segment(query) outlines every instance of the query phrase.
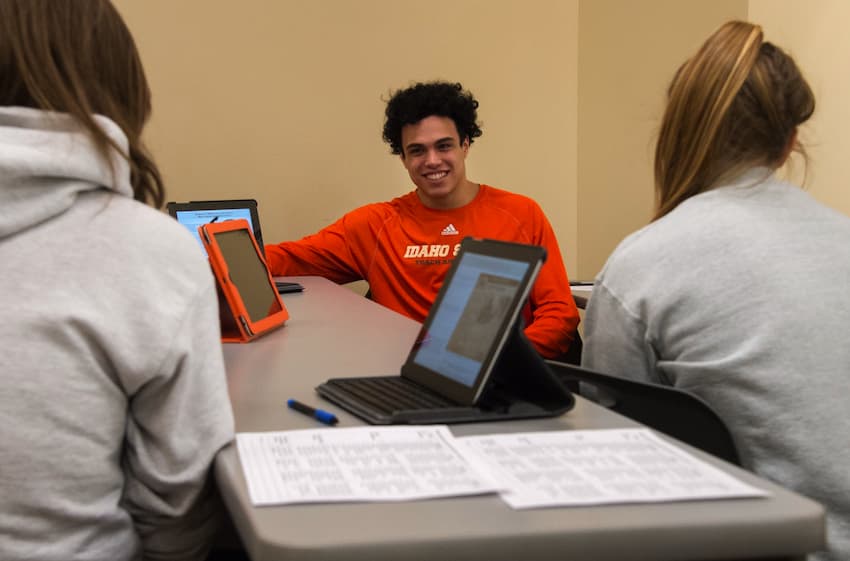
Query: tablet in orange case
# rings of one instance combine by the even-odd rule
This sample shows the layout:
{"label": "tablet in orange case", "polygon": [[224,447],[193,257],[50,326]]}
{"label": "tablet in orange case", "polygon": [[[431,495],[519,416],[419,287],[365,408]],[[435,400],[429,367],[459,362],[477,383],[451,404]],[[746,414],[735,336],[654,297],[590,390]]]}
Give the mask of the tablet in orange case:
{"label": "tablet in orange case", "polygon": [[247,220],[239,219],[201,225],[198,229],[217,282],[222,334],[222,341],[242,343],[250,341],[284,324],[289,315],[279,295]]}

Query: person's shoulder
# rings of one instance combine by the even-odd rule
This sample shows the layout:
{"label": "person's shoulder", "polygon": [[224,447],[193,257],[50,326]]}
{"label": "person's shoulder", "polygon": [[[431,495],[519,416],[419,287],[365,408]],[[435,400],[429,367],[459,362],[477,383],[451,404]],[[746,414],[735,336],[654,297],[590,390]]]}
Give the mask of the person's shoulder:
{"label": "person's shoulder", "polygon": [[360,222],[382,222],[400,214],[407,208],[411,208],[412,202],[406,194],[405,196],[397,197],[387,201],[373,202],[358,207],[346,213],[343,218],[347,223]]}
{"label": "person's shoulder", "polygon": [[651,277],[653,273],[663,274],[678,268],[689,267],[698,256],[716,252],[730,246],[735,241],[728,239],[739,217],[731,218],[734,207],[728,200],[728,194],[715,189],[688,198],[665,215],[655,219],[624,237],[609,256],[600,275],[613,285],[634,286],[639,277]]}
{"label": "person's shoulder", "polygon": [[529,196],[501,188],[494,187],[490,185],[481,183],[480,187],[481,191],[481,200],[487,203],[504,207],[517,208],[522,208],[535,211],[540,211],[540,206],[534,199]]}
{"label": "person's shoulder", "polygon": [[421,201],[415,190],[414,190],[395,197],[390,200],[383,203],[376,203],[383,206],[387,212],[400,212],[406,209],[423,206],[422,205]]}
{"label": "person's shoulder", "polygon": [[525,201],[537,204],[531,197],[506,189],[482,183],[479,188],[482,190],[482,196],[496,200],[519,201]]}
{"label": "person's shoulder", "polygon": [[647,272],[657,270],[662,259],[672,258],[673,249],[671,243],[675,244],[677,237],[673,232],[674,228],[669,215],[649,223],[625,236],[609,255],[597,278],[597,282],[604,281],[612,290],[624,289],[634,285],[640,277],[646,276]]}
{"label": "person's shoulder", "polygon": [[123,262],[137,261],[162,272],[173,279],[176,275],[188,279],[205,278],[209,271],[209,265],[204,249],[185,227],[164,212],[129,198],[114,196],[97,216],[98,227],[108,247],[118,255]]}
{"label": "person's shoulder", "polygon": [[786,207],[797,210],[815,220],[826,222],[846,228],[850,226],[850,216],[820,201],[810,192],[804,188],[786,181],[778,180],[769,185],[773,192],[769,195],[775,198],[782,197]]}
{"label": "person's shoulder", "polygon": [[622,239],[609,256],[608,262],[620,260],[642,260],[646,254],[655,251],[657,245],[662,236],[658,233],[659,227],[657,221],[646,225],[637,230],[632,232]]}
{"label": "person's shoulder", "polygon": [[184,250],[193,244],[197,246],[197,242],[185,227],[163,211],[126,197],[115,197],[109,204],[107,212],[111,212],[113,220],[123,220],[123,229],[126,234],[131,235],[137,234],[142,236],[141,242],[154,244],[163,243],[176,244],[175,250]]}

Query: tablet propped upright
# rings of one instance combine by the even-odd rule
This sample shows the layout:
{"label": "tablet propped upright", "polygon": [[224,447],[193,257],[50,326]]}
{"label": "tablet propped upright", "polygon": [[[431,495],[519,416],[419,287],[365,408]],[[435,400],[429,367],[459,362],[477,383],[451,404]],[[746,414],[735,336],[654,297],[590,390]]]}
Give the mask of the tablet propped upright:
{"label": "tablet propped upright", "polygon": [[217,282],[222,335],[222,342],[247,342],[283,325],[289,316],[276,288],[250,226],[246,220],[240,219],[218,223],[204,224],[197,228],[208,255]]}
{"label": "tablet propped upright", "polygon": [[[229,200],[216,200],[181,202],[168,202],[166,207],[169,214],[188,229],[195,237],[200,245],[204,247],[199,228],[202,224],[228,221],[242,218],[248,221],[260,251],[261,255],[265,256],[257,203],[256,199],[233,199]],[[274,281],[279,293],[303,292],[303,286],[296,282],[280,281]]]}
{"label": "tablet propped upright", "polygon": [[[231,200],[218,200],[179,202],[168,202],[166,208],[168,213],[198,237],[200,233],[199,226],[208,223],[222,222],[241,218],[247,220],[252,230],[254,237],[263,252],[263,241],[258,212],[258,202],[254,199],[233,199]],[[197,240],[203,245],[202,239]]]}
{"label": "tablet propped upright", "polygon": [[574,405],[573,395],[554,375],[524,335],[521,311],[545,258],[545,248],[493,240],[465,238],[399,375],[352,378],[333,378],[315,388],[320,395],[372,424],[419,424],[473,422],[556,416],[568,410]]}

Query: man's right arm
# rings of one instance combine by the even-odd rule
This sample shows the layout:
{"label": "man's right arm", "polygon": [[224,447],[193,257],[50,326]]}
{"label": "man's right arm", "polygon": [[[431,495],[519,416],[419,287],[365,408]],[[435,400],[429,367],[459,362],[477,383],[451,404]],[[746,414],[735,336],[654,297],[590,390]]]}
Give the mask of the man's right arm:
{"label": "man's right arm", "polygon": [[269,270],[273,276],[315,275],[324,277],[338,283],[346,283],[364,279],[367,271],[369,256],[374,247],[373,223],[383,221],[377,204],[364,206],[348,213],[337,221],[316,233],[299,240],[266,245],[265,250]]}

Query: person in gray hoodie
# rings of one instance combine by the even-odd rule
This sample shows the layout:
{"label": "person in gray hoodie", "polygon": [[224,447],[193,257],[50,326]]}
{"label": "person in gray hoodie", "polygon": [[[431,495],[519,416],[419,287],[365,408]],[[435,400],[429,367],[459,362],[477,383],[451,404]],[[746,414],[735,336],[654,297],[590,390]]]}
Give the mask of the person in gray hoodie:
{"label": "person in gray hoodie", "polygon": [[165,214],[143,203],[162,206],[164,194],[160,173],[139,139],[151,111],[149,90],[133,38],[109,0],[0,0],[0,319],[0,559],[64,560],[204,559],[222,511],[210,479],[210,466],[218,450],[232,440],[234,427],[223,366],[216,295],[212,274],[201,249],[187,231]]}
{"label": "person in gray hoodie", "polygon": [[796,130],[813,115],[815,97],[791,57],[763,38],[761,28],[748,22],[730,22],[720,28],[679,70],[671,83],[655,156],[656,214],[652,223],[625,239],[615,250],[597,278],[586,313],[583,365],[603,372],[675,386],[698,395],[715,408],[731,430],[744,466],[826,506],[828,551],[817,553],[812,559],[836,561],[850,559],[850,438],[845,392],[850,384],[850,349],[846,335],[850,319],[850,218],[821,204],[798,187],[779,179],[774,173],[798,147]]}

